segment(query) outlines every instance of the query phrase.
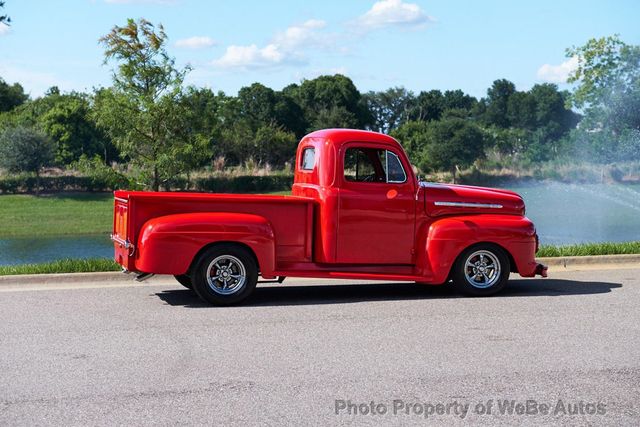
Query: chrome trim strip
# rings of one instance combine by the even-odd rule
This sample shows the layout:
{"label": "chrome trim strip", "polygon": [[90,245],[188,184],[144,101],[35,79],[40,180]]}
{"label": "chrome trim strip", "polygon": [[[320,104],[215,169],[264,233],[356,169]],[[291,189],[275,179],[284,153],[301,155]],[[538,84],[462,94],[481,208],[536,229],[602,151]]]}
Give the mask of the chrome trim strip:
{"label": "chrome trim strip", "polygon": [[115,200],[118,201],[125,203],[128,203],[128,199],[126,199],[118,197],[114,197]]}
{"label": "chrome trim strip", "polygon": [[437,201],[433,204],[437,206],[458,207],[481,208],[499,209],[503,208],[503,205],[499,204],[482,203],[464,202],[451,202],[445,201],[441,202]]}

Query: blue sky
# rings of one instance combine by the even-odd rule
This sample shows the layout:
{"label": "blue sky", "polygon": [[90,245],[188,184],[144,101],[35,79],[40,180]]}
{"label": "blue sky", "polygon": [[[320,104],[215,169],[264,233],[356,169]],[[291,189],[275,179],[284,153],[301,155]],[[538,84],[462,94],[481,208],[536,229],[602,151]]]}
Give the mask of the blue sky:
{"label": "blue sky", "polygon": [[9,14],[13,21],[10,27],[0,27],[0,77],[11,83],[19,81],[32,96],[41,95],[49,86],[56,85],[63,90],[86,90],[110,84],[110,66],[102,65],[103,51],[97,40],[115,25],[124,25],[127,18],[145,18],[154,23],[162,23],[169,37],[168,49],[180,65],[191,64],[193,70],[188,77],[189,83],[235,94],[239,88],[257,81],[275,89],[323,74],[341,73],[350,77],[362,92],[400,86],[415,91],[435,89],[461,89],[475,96],[482,97],[493,80],[505,77],[524,90],[539,82],[562,82],[574,64],[564,56],[565,47],[584,44],[589,38],[617,34],[627,43],[640,44],[640,1],[539,0],[526,2],[501,1],[343,0],[304,1],[108,0],[7,0],[3,12]]}

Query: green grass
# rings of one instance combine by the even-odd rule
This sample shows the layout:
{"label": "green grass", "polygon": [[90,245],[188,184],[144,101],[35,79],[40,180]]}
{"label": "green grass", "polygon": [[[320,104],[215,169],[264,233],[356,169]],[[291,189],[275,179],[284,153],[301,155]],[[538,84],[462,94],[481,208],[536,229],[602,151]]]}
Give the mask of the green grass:
{"label": "green grass", "polygon": [[537,254],[538,257],[582,256],[601,255],[632,254],[640,254],[640,241],[634,241],[632,242],[622,242],[616,243],[612,242],[579,244],[558,246],[552,245],[542,245]]}
{"label": "green grass", "polygon": [[12,266],[0,266],[0,276],[7,275],[42,274],[67,273],[90,272],[120,271],[121,267],[111,259],[105,258],[96,258],[94,259],[67,259],[39,264],[28,264]]}
{"label": "green grass", "polygon": [[0,238],[53,235],[105,234],[111,232],[113,209],[113,195],[109,193],[64,193],[58,194],[37,196],[29,195],[0,195]]}
{"label": "green grass", "polygon": [[[36,196],[32,195],[0,195],[0,238],[69,235],[109,234],[112,227],[113,203],[113,193],[62,193],[56,194]],[[288,195],[291,191],[279,191],[266,194]]]}

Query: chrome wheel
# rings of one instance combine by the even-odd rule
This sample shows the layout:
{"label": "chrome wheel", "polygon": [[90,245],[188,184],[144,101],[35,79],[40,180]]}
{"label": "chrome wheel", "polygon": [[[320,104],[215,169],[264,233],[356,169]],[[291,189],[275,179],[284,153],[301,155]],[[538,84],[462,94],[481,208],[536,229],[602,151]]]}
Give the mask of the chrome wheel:
{"label": "chrome wheel", "polygon": [[464,272],[466,281],[472,286],[476,288],[483,289],[491,287],[500,280],[501,272],[501,266],[497,256],[492,252],[485,250],[479,250],[470,254],[465,261]]}
{"label": "chrome wheel", "polygon": [[214,292],[221,295],[230,295],[239,292],[245,285],[247,281],[247,273],[244,265],[237,257],[230,255],[220,255],[212,260],[208,266],[206,273],[206,277],[209,288]]}

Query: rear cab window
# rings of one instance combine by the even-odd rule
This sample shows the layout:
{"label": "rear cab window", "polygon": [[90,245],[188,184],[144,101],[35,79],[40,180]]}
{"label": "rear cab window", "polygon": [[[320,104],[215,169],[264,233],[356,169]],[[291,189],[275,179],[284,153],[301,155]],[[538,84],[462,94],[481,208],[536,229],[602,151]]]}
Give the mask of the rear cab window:
{"label": "rear cab window", "polygon": [[315,166],[315,148],[311,147],[306,147],[308,148],[304,148],[301,158],[301,162],[300,169],[306,171],[312,171]]}

